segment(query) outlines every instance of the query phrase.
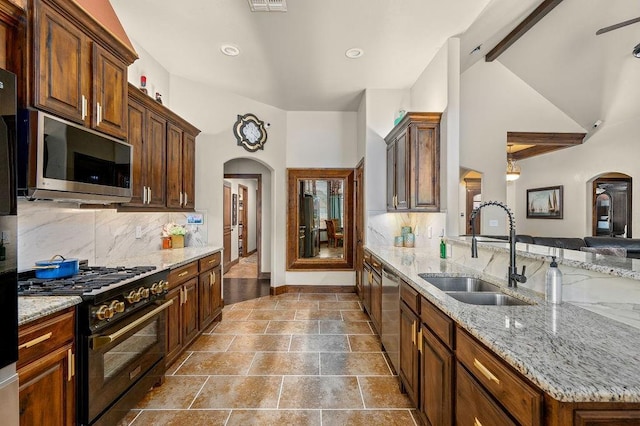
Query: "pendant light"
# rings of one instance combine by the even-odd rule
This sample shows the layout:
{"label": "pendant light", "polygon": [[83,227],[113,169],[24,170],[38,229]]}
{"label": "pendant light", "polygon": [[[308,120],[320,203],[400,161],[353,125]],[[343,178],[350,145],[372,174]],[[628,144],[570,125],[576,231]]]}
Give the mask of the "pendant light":
{"label": "pendant light", "polygon": [[511,149],[511,145],[508,145],[507,165],[506,176],[506,181],[513,181],[517,180],[520,176],[520,167],[516,163],[512,156]]}

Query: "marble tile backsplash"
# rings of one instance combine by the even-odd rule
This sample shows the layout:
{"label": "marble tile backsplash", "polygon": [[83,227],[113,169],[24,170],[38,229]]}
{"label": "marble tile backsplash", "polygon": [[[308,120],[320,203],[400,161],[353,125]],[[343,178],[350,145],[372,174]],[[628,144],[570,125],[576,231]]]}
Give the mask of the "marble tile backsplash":
{"label": "marble tile backsplash", "polygon": [[[366,240],[366,245],[375,246],[393,246],[394,240],[394,236],[401,235],[401,228],[404,226],[411,226],[415,237],[415,248],[422,248],[437,247],[440,242],[440,236],[444,232],[446,213],[389,213],[385,211],[368,211],[368,218]],[[429,228],[431,228],[431,237],[429,237]]]}
{"label": "marble tile backsplash", "polygon": [[[186,213],[150,213],[141,212],[131,213],[119,213],[114,209],[79,209],[75,205],[44,201],[32,202],[20,200],[18,204],[18,270],[28,269],[38,260],[48,259],[57,254],[72,258],[87,259],[91,265],[110,264],[110,260],[138,256],[142,253],[161,250],[161,229],[164,224],[171,221],[181,224],[186,224]],[[207,242],[206,221],[204,225],[186,225],[189,231],[185,240],[185,246],[205,246]],[[140,238],[136,238],[136,227],[140,227]]]}

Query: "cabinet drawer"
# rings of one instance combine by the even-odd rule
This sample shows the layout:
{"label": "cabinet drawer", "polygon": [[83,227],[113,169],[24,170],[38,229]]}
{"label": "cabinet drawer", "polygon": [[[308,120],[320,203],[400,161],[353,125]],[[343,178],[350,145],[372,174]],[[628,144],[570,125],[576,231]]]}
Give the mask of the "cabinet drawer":
{"label": "cabinet drawer", "polygon": [[376,273],[381,276],[382,270],[382,262],[378,259],[375,256],[371,255],[371,261],[370,263],[372,267],[372,271]]}
{"label": "cabinet drawer", "polygon": [[222,253],[218,252],[214,254],[203,258],[199,260],[199,268],[200,272],[202,272],[213,268],[219,265],[221,261],[221,254]]}
{"label": "cabinet drawer", "polygon": [[29,363],[66,344],[74,341],[75,329],[75,308],[71,308],[63,313],[48,317],[31,324],[24,325],[19,328],[19,357],[17,365],[18,369]]}
{"label": "cabinet drawer", "polygon": [[418,292],[405,282],[401,280],[400,285],[400,297],[407,305],[410,308],[416,313],[420,312],[419,307],[419,302],[420,298]]}
{"label": "cabinet drawer", "polygon": [[519,377],[496,356],[482,346],[463,330],[457,328],[456,335],[456,354],[458,359],[491,394],[502,404],[517,421],[526,426],[541,424],[542,402],[542,395],[524,380]]}
{"label": "cabinet drawer", "polygon": [[198,261],[193,262],[175,269],[172,269],[169,274],[169,289],[173,288],[182,283],[198,275]]}
{"label": "cabinet drawer", "polygon": [[473,378],[459,362],[456,366],[457,373],[456,376],[456,397],[455,401],[456,424],[460,425],[487,426],[514,426],[516,425],[509,417],[492,399]]}
{"label": "cabinet drawer", "polygon": [[446,315],[430,302],[423,297],[421,301],[420,314],[422,322],[446,345],[451,349],[453,348],[453,341],[455,329],[453,320]]}

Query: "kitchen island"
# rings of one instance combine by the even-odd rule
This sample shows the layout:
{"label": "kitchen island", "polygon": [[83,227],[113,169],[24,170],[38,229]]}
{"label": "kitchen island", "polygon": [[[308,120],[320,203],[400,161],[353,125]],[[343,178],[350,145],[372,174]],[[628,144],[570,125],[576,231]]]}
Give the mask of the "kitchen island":
{"label": "kitchen island", "polygon": [[[541,293],[522,287],[516,289],[506,288],[506,279],[496,278],[502,273],[506,275],[506,266],[494,264],[484,270],[476,268],[484,261],[470,258],[468,249],[463,241],[454,247],[453,259],[439,259],[437,250],[382,247],[367,247],[368,251],[381,260],[384,266],[394,272],[423,298],[423,333],[413,333],[417,343],[431,327],[424,323],[424,307],[431,304],[453,324],[455,338],[448,342],[451,356],[456,353],[459,369],[461,345],[468,335],[524,378],[530,388],[540,393],[539,406],[544,405],[544,410],[527,407],[532,412],[539,411],[531,418],[546,419],[545,424],[560,424],[573,416],[572,407],[586,410],[603,409],[607,412],[631,412],[634,420],[640,421],[640,357],[637,349],[640,345],[640,334],[638,329],[568,303],[553,305],[545,302]],[[500,286],[501,291],[531,304],[508,306],[487,306],[462,303],[429,283],[429,277],[474,276]],[[492,259],[502,249],[491,246],[483,254]],[[416,318],[419,328],[420,312],[418,308]],[[540,270],[531,270],[532,275],[540,274]],[[510,412],[511,416],[524,423]],[[615,280],[616,273],[610,277]]]}

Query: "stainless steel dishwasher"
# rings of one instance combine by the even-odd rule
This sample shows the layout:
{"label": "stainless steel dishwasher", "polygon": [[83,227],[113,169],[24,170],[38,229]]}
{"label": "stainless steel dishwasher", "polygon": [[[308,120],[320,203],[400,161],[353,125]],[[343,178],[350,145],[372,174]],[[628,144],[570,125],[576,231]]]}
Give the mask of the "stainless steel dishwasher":
{"label": "stainless steel dishwasher", "polygon": [[399,281],[398,277],[384,266],[382,276],[382,301],[381,324],[381,342],[391,362],[392,366],[396,373],[399,371],[399,350],[400,344],[399,340],[400,334],[400,304]]}

